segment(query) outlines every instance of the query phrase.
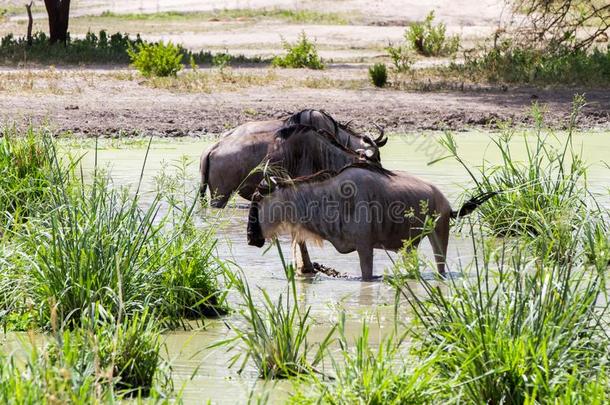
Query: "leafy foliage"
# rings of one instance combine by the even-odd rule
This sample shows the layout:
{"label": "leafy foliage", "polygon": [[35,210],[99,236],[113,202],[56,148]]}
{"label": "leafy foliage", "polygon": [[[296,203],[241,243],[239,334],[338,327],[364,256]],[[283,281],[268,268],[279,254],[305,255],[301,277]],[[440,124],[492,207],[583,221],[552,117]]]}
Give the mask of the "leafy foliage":
{"label": "leafy foliage", "polygon": [[433,25],[434,17],[435,19],[434,11],[431,11],[426,17],[423,23],[415,23],[409,27],[405,34],[406,40],[417,53],[426,56],[450,56],[456,53],[460,44],[460,40],[458,36],[446,37],[446,27],[444,23]]}
{"label": "leafy foliage", "polygon": [[386,49],[393,63],[394,69],[399,73],[409,72],[413,63],[413,60],[410,54],[408,47],[404,45],[394,46],[391,43]]}
{"label": "leafy foliage", "polygon": [[183,55],[179,48],[169,41],[166,45],[163,41],[153,44],[141,43],[136,45],[136,49],[128,49],[128,53],[132,61],[132,65],[146,77],[155,76],[161,77],[174,76],[183,68],[182,61]]}
{"label": "leafy foliage", "polygon": [[278,56],[274,58],[272,62],[273,66],[285,68],[300,68],[323,69],[324,65],[318,55],[315,44],[309,40],[303,31],[296,43],[292,44],[286,41],[283,41],[283,45],[287,53],[285,56]]}

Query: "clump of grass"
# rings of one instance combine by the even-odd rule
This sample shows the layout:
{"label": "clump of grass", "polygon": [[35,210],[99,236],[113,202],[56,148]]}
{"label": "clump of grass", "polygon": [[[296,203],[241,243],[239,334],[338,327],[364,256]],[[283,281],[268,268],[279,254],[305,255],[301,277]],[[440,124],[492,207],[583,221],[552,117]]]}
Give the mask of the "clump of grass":
{"label": "clump of grass", "polygon": [[296,404],[309,404],[318,403],[342,405],[353,404],[420,404],[435,403],[439,387],[432,384],[436,374],[429,368],[430,360],[410,368],[404,358],[408,356],[403,349],[404,335],[397,338],[391,336],[384,338],[376,350],[372,349],[369,342],[369,326],[363,321],[361,332],[352,346],[345,332],[345,316],[343,312],[338,325],[338,341],[340,349],[340,360],[332,359],[333,377],[328,381],[316,378],[301,385],[290,402]]}
{"label": "clump of grass", "polygon": [[324,69],[324,65],[317,53],[317,50],[315,44],[309,40],[303,31],[296,43],[292,44],[286,41],[283,41],[283,45],[287,53],[285,56],[278,56],[273,59],[272,64],[273,66],[285,68],[299,68],[320,69]]}
{"label": "clump of grass", "polygon": [[387,82],[387,69],[384,63],[377,63],[369,68],[369,76],[373,84],[377,87],[384,87]]}
{"label": "clump of grass", "polygon": [[243,301],[243,307],[238,310],[248,328],[232,327],[235,336],[216,343],[212,347],[226,346],[231,350],[239,351],[231,358],[231,367],[239,362],[239,372],[243,371],[249,360],[253,362],[262,378],[269,379],[284,378],[313,373],[317,364],[322,360],[323,353],[330,341],[334,332],[334,327],[319,345],[311,361],[307,358],[312,348],[306,340],[311,326],[310,308],[301,309],[298,304],[294,270],[292,266],[285,263],[278,243],[276,241],[288,282],[286,295],[280,293],[277,302],[273,301],[265,290],[261,288],[262,308],[256,300],[244,276],[240,276],[227,272],[228,276]]}
{"label": "clump of grass", "polygon": [[19,136],[15,128],[3,127],[0,142],[0,237],[5,231],[10,229],[12,224],[19,223],[34,213],[35,207],[41,203],[52,186],[51,174],[52,170],[52,163],[48,148],[49,143],[48,134],[36,134],[31,127],[24,136]]}
{"label": "clump of grass", "polygon": [[[435,282],[418,278],[424,289],[424,295],[417,294],[409,283],[400,278],[393,279],[400,296],[409,302],[418,324],[413,335],[416,352],[425,358],[434,352],[432,370],[438,374],[437,384],[448,386],[453,400],[471,403],[557,403],[566,398],[576,399],[594,395],[585,402],[597,400],[602,403],[608,400],[607,378],[603,377],[607,368],[609,338],[606,331],[608,310],[603,273],[581,267],[583,260],[579,254],[571,262],[561,263],[548,256],[530,258],[521,244],[511,249],[504,245],[498,250],[472,231],[475,259],[471,266],[459,269],[471,275],[458,280],[452,280],[442,289]],[[570,243],[578,244],[579,233]]]}
{"label": "clump of grass", "polygon": [[434,26],[433,23],[435,18],[434,11],[431,11],[426,17],[423,23],[415,23],[409,27],[405,34],[406,40],[416,52],[424,56],[451,56],[455,54],[459,48],[460,40],[458,36],[447,37],[445,23],[440,23]]}
{"label": "clump of grass", "polygon": [[[46,196],[45,210],[38,212],[15,237],[14,246],[17,251],[7,255],[8,269],[20,268],[18,272],[0,272],[0,285],[15,288],[7,291],[2,310],[19,319],[33,317],[40,327],[50,328],[53,313],[61,325],[69,328],[77,326],[82,315],[94,304],[99,304],[113,317],[130,317],[147,307],[154,310],[160,321],[172,326],[180,325],[182,316],[196,317],[216,311],[225,312],[226,307],[218,280],[223,263],[215,257],[215,239],[211,230],[196,231],[192,222],[194,204],[171,208],[180,213],[176,215],[160,215],[164,195],[157,193],[146,208],[140,207],[139,185],[134,197],[126,188],[114,187],[108,178],[94,172],[92,185],[85,185],[82,179],[78,182],[68,173],[62,172],[55,150],[51,145],[54,170],[52,186]],[[10,278],[17,275],[16,281]]]}
{"label": "clump of grass", "polygon": [[533,237],[544,233],[546,226],[553,223],[559,224],[566,218],[573,220],[580,211],[585,208],[586,187],[585,180],[586,168],[580,156],[573,147],[573,130],[578,114],[585,102],[581,97],[577,97],[569,129],[567,135],[562,139],[549,129],[545,128],[543,122],[543,112],[537,105],[533,106],[532,113],[535,123],[534,143],[530,145],[528,136],[525,132],[522,139],[526,149],[525,160],[518,160],[513,143],[515,132],[511,127],[505,127],[501,135],[492,139],[493,144],[501,155],[502,160],[500,164],[494,165],[484,162],[478,169],[478,173],[473,172],[458,154],[457,146],[452,136],[448,135],[442,142],[449,152],[449,157],[456,159],[467,170],[479,191],[502,191],[478,210],[486,226],[494,235],[529,235]]}
{"label": "clump of grass", "polygon": [[179,48],[169,41],[166,45],[163,41],[153,44],[141,43],[136,45],[136,49],[128,49],[128,53],[131,59],[133,65],[140,73],[146,77],[154,76],[163,77],[171,76],[175,77],[182,68],[182,61],[183,55]]}
{"label": "clump of grass", "polygon": [[146,310],[127,321],[102,320],[103,309],[95,306],[90,317],[84,318],[79,328],[71,331],[54,331],[48,341],[41,344],[33,341],[26,345],[28,356],[25,362],[17,361],[14,356],[4,356],[0,365],[0,400],[4,403],[74,403],[81,404],[119,401],[131,397],[148,397],[157,398],[172,391],[169,369],[161,357],[162,342],[159,330],[155,325],[155,320]]}

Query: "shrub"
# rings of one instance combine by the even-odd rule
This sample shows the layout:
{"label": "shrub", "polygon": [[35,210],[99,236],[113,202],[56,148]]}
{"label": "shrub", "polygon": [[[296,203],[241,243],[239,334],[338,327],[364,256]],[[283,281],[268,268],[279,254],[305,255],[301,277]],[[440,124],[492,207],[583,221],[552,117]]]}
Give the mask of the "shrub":
{"label": "shrub", "polygon": [[514,45],[508,41],[490,50],[485,50],[468,57],[464,65],[453,65],[452,70],[464,73],[474,78],[483,77],[493,82],[498,81],[511,83],[558,84],[593,84],[597,85],[610,83],[610,46],[606,50],[596,49],[592,51],[580,50],[574,50],[567,48],[540,49]]}
{"label": "shrub", "polygon": [[159,43],[153,44],[142,43],[137,45],[135,50],[129,48],[128,53],[132,61],[132,65],[141,73],[146,77],[155,76],[161,77],[176,76],[178,71],[182,69],[182,60],[183,56],[179,48],[169,41],[166,45],[162,40]]}
{"label": "shrub", "polygon": [[[393,279],[401,297],[408,301],[419,326],[412,333],[416,352],[425,358],[434,353],[432,369],[438,376],[437,384],[449,386],[453,401],[469,403],[563,403],[564,398],[583,399],[590,395],[583,403],[605,403],[608,399],[608,384],[604,374],[607,369],[609,337],[606,332],[607,306],[605,302],[605,279],[602,273],[578,267],[583,258],[577,254],[572,262],[561,264],[549,257],[529,257],[521,243],[510,249],[506,244],[496,251],[489,242],[470,231],[475,241],[475,262],[459,271],[471,270],[467,276],[439,288],[434,281],[418,278],[424,287],[415,292],[409,283],[400,278]],[[577,244],[582,234],[577,234],[570,243]]]}
{"label": "shrub", "polygon": [[405,34],[406,40],[417,53],[426,56],[450,56],[455,54],[459,48],[460,40],[458,36],[446,37],[446,28],[443,22],[433,26],[434,17],[434,11],[430,11],[423,23],[415,23],[409,27]]}
{"label": "shrub", "polygon": [[216,343],[212,347],[226,346],[231,350],[239,350],[231,359],[230,366],[240,362],[239,372],[243,371],[248,361],[252,360],[262,378],[269,379],[290,377],[312,373],[315,367],[322,359],[323,352],[328,344],[334,332],[334,327],[319,346],[311,361],[309,356],[311,348],[308,344],[307,337],[311,327],[310,308],[300,309],[298,305],[294,271],[292,265],[286,265],[278,242],[276,241],[288,283],[286,296],[281,294],[276,302],[272,301],[265,289],[260,289],[263,299],[262,306],[256,302],[245,277],[226,272],[243,301],[243,306],[239,311],[247,327],[232,325],[234,336]]}
{"label": "shrub", "polygon": [[369,75],[372,82],[376,87],[384,87],[387,82],[387,70],[385,64],[381,63],[377,63],[369,68]]}
{"label": "shrub", "polygon": [[278,56],[274,58],[272,62],[273,66],[285,68],[300,68],[323,69],[324,65],[318,55],[315,44],[309,40],[303,31],[296,43],[292,44],[286,41],[283,41],[283,45],[287,53],[285,56]]}
{"label": "shrub", "polygon": [[395,70],[400,73],[408,72],[413,64],[413,60],[406,46],[394,46],[393,47],[391,43],[386,49],[394,65]]}

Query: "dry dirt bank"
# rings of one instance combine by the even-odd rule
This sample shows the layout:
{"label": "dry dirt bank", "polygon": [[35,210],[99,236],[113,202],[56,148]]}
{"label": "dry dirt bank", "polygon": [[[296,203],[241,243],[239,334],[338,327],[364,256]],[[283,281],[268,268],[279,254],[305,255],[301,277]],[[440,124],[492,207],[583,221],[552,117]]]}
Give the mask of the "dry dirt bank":
{"label": "dry dirt bank", "polygon": [[577,89],[547,90],[524,88],[495,89],[446,92],[412,92],[369,88],[351,89],[288,87],[273,85],[207,93],[185,93],[147,87],[137,80],[116,80],[97,71],[96,75],[82,79],[75,76],[61,82],[63,87],[50,86],[54,77],[45,79],[49,87],[41,88],[37,74],[12,90],[0,90],[0,121],[7,123],[47,122],[60,131],[71,131],[79,135],[151,134],[169,136],[198,136],[210,133],[216,134],[245,121],[275,117],[304,108],[325,109],[342,121],[353,120],[358,127],[371,128],[373,123],[379,123],[391,131],[466,129],[474,127],[494,127],[497,120],[512,120],[517,123],[531,123],[528,112],[533,100],[548,106],[548,122],[559,128],[564,127],[569,116],[572,98],[575,92],[585,92],[588,102],[579,126],[587,128],[610,128],[610,92],[604,90],[586,91]]}

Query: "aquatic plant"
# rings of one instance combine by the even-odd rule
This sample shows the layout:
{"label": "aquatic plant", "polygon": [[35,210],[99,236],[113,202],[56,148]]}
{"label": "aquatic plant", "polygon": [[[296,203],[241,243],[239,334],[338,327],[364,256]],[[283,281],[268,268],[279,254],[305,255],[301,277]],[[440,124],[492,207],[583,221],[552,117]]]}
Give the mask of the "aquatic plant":
{"label": "aquatic plant", "polygon": [[167,365],[161,358],[162,343],[159,329],[147,310],[127,321],[105,319],[103,308],[91,307],[92,316],[83,318],[83,322],[74,330],[54,330],[48,340],[42,343],[32,340],[22,343],[28,355],[24,363],[12,355],[3,355],[0,364],[0,402],[5,403],[73,403],[77,404],[100,403],[109,403],[129,397],[143,398],[149,396],[156,398],[167,395],[173,390]]}
{"label": "aquatic plant", "polygon": [[[556,403],[563,398],[584,398],[583,393],[595,393],[595,399],[602,403],[608,399],[609,392],[606,378],[596,380],[607,371],[610,339],[606,331],[608,310],[604,273],[583,267],[582,251],[570,261],[561,263],[551,258],[528,256],[528,250],[522,243],[510,248],[507,243],[496,249],[485,239],[471,231],[476,256],[472,265],[458,269],[469,276],[456,280],[452,279],[441,289],[435,282],[418,277],[425,293],[417,295],[408,282],[400,278],[392,279],[401,298],[405,300],[413,311],[418,327],[413,330],[414,351],[425,358],[434,352],[432,370],[438,373],[439,384],[452,386],[453,397],[465,402],[518,404],[527,403]],[[577,245],[581,234],[569,242]]]}
{"label": "aquatic plant", "polygon": [[238,352],[231,358],[230,367],[239,362],[239,372],[243,371],[249,360],[253,362],[261,377],[267,379],[291,377],[316,372],[315,366],[322,360],[323,353],[332,338],[335,328],[331,329],[323,341],[319,344],[310,362],[309,358],[312,348],[306,339],[311,327],[310,307],[303,309],[299,307],[293,266],[285,263],[279,244],[276,240],[287,281],[287,294],[280,294],[275,303],[266,291],[261,287],[262,303],[256,300],[243,274],[228,272],[227,277],[231,279],[233,286],[243,301],[243,305],[238,311],[246,325],[246,328],[235,326],[230,327],[235,335],[214,344],[212,348],[224,346]]}
{"label": "aquatic plant", "polygon": [[[318,378],[314,375],[311,379],[302,381],[290,402],[296,404],[309,404],[318,403],[342,405],[353,404],[419,404],[434,403],[440,388],[432,383],[436,376],[429,366],[430,360],[420,362],[413,367],[404,359],[410,357],[403,346],[405,334],[396,337],[391,335],[382,339],[377,349],[372,348],[369,341],[370,330],[366,321],[362,323],[362,329],[352,345],[346,335],[345,322],[345,313],[342,313],[338,325],[338,342],[340,349],[340,360],[332,358],[332,378]],[[412,358],[415,363],[419,359]]]}
{"label": "aquatic plant", "polygon": [[[86,184],[83,177],[77,181],[71,173],[62,171],[55,147],[51,144],[53,167],[52,185],[45,196],[45,212],[38,212],[15,237],[14,246],[18,246],[18,251],[6,256],[9,269],[19,267],[19,272],[0,272],[0,284],[15,288],[7,290],[2,308],[7,316],[22,317],[24,312],[35,313],[34,317],[39,325],[47,328],[51,326],[51,314],[55,314],[63,326],[77,325],[83,313],[94,304],[98,304],[115,317],[130,317],[148,307],[168,326],[178,326],[183,315],[196,316],[226,309],[217,278],[223,264],[214,255],[215,238],[210,229],[198,231],[191,222],[194,205],[181,208],[179,215],[160,215],[163,195],[157,193],[146,207],[140,206],[140,185],[133,196],[127,188],[115,187],[109,178],[95,169],[91,184]],[[15,302],[11,297],[23,297],[23,302]],[[20,282],[9,279],[15,274]]]}
{"label": "aquatic plant", "polygon": [[[465,193],[497,191],[501,192],[477,210],[487,230],[496,236],[512,236],[524,238],[534,241],[530,246],[539,256],[545,256],[549,249],[554,251],[554,260],[567,260],[576,252],[559,248],[581,248],[571,242],[577,229],[584,223],[588,223],[592,228],[588,242],[592,243],[597,239],[603,240],[608,235],[606,222],[608,218],[588,190],[586,181],[587,167],[573,145],[574,128],[585,102],[583,96],[576,96],[568,129],[565,135],[558,135],[544,125],[544,113],[538,105],[532,106],[532,116],[535,122],[535,133],[524,132],[522,137],[526,152],[525,159],[520,160],[515,151],[515,129],[506,124],[501,135],[491,138],[492,144],[501,156],[501,162],[495,165],[486,161],[474,171],[459,155],[457,145],[452,135],[448,133],[441,143],[449,152],[449,156],[434,161],[433,163],[449,157],[454,159],[464,167],[475,184],[475,190],[467,190]],[[591,245],[592,251],[598,249]],[[595,246],[602,246],[602,241]]]}
{"label": "aquatic plant", "polygon": [[0,139],[0,238],[5,232],[10,230],[13,224],[17,224],[27,219],[27,217],[35,213],[35,206],[42,202],[45,194],[52,186],[52,160],[48,149],[49,145],[49,134],[44,131],[35,131],[31,126],[23,136],[13,127],[4,126],[0,130],[1,134]]}

